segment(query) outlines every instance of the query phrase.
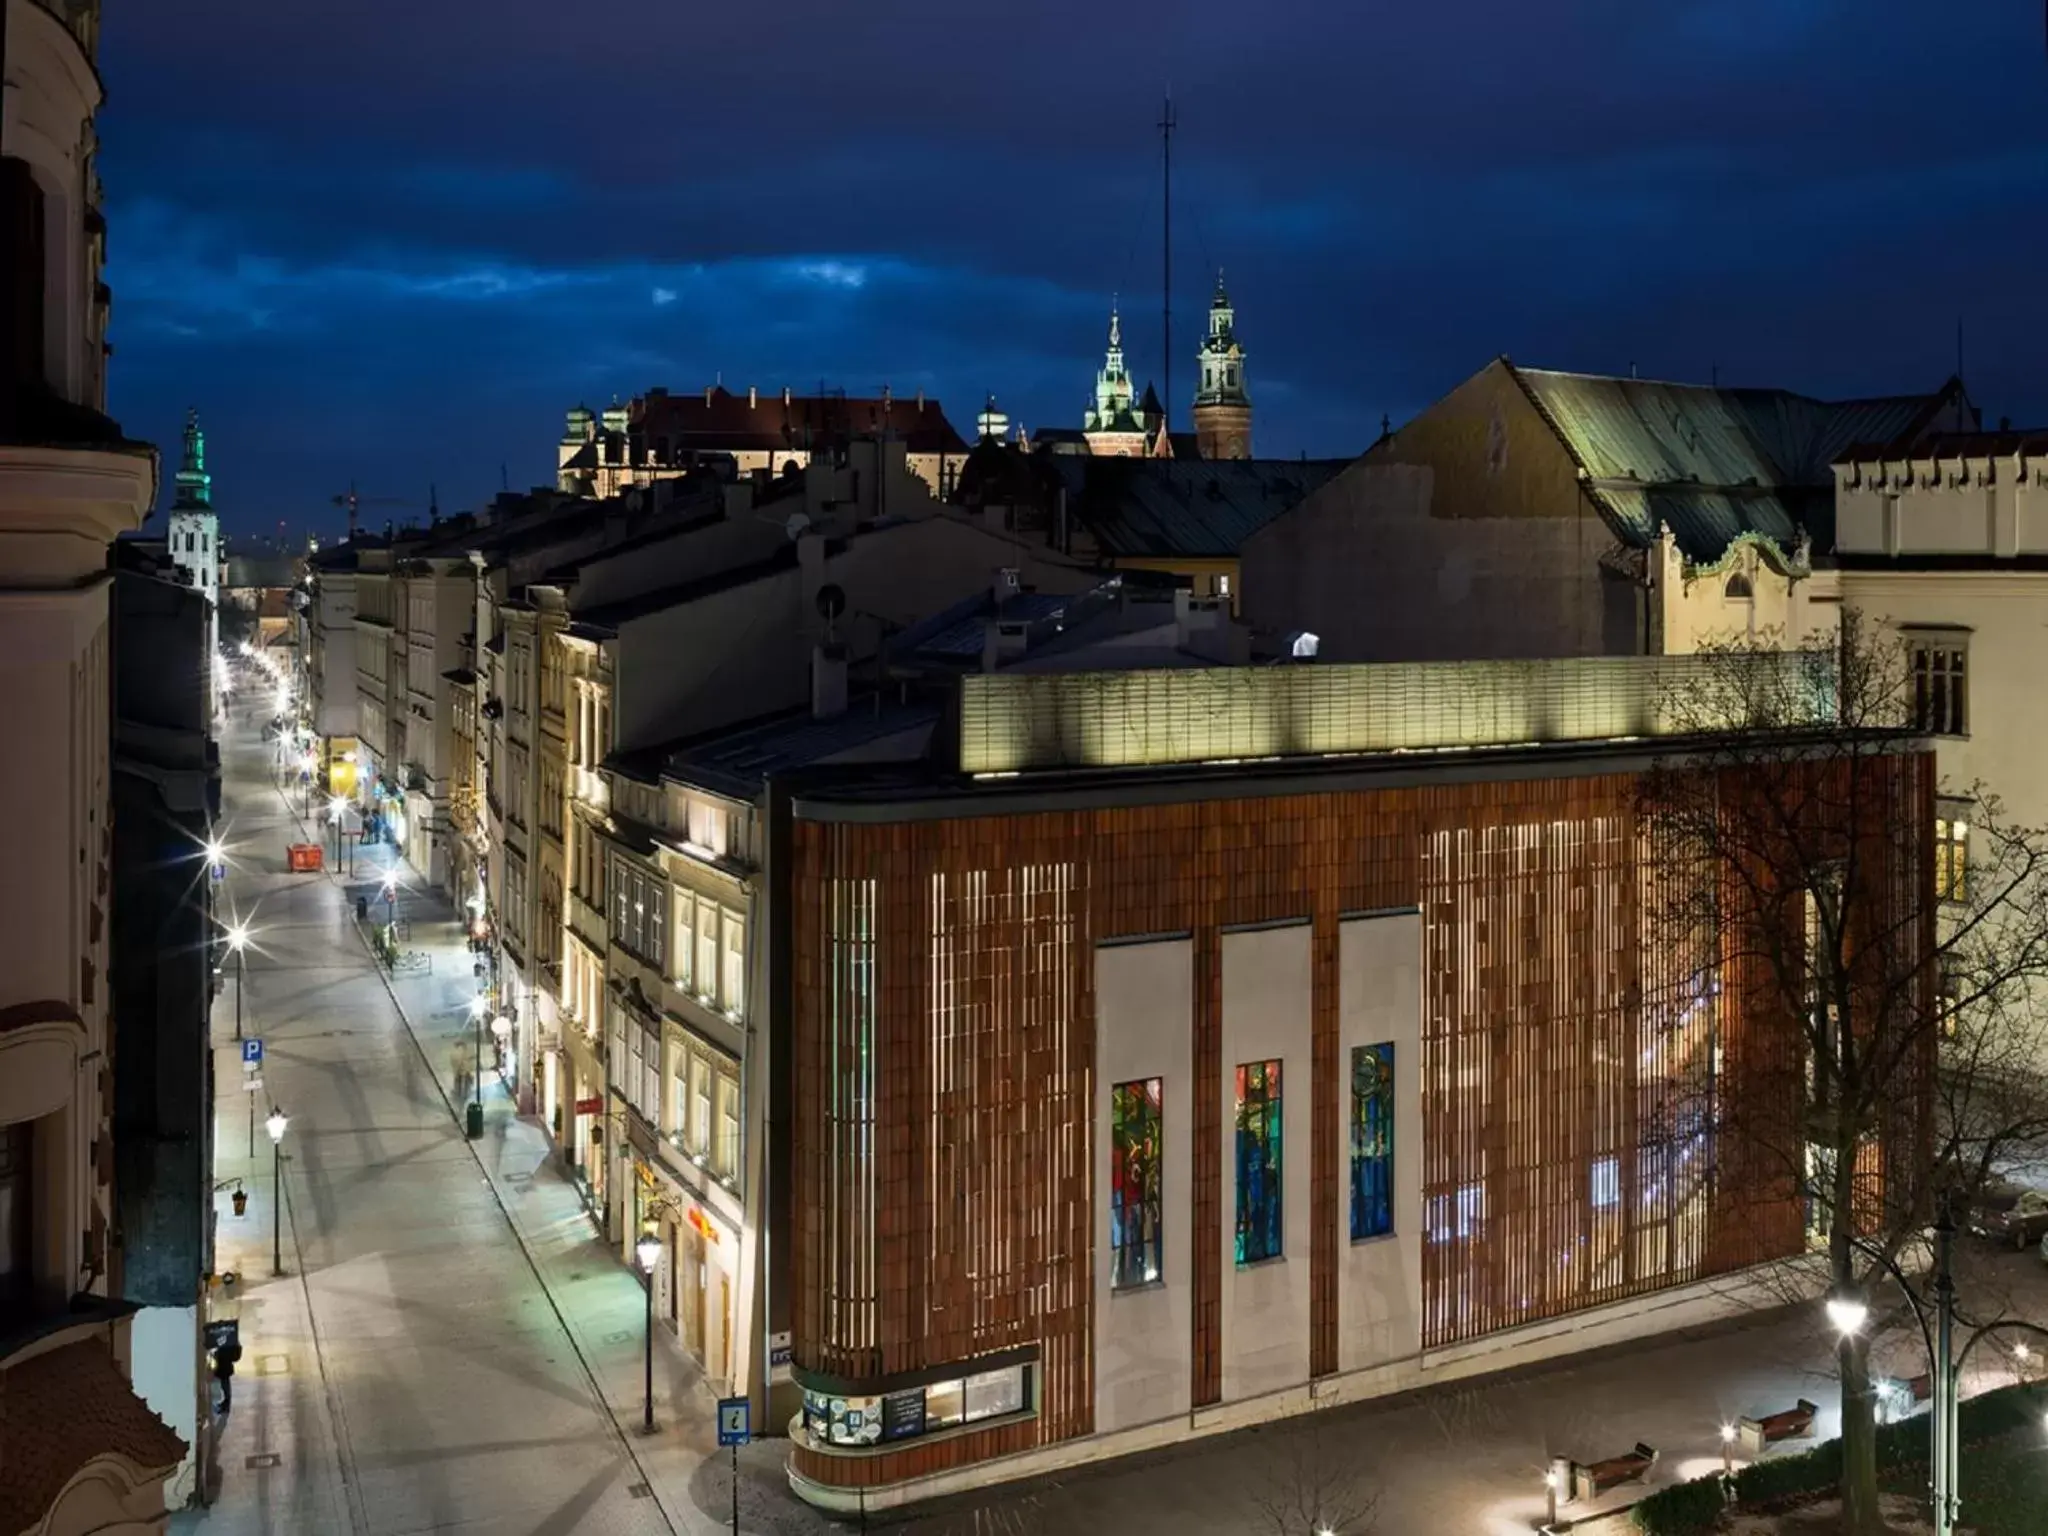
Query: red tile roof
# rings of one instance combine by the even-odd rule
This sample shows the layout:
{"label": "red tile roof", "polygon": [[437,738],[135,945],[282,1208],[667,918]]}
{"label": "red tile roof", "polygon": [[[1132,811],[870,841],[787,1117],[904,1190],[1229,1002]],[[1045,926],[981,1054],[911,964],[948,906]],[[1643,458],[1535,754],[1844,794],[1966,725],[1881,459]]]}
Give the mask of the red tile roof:
{"label": "red tile roof", "polygon": [[77,1473],[96,1458],[112,1453],[156,1476],[169,1473],[183,1457],[188,1447],[140,1398],[120,1372],[105,1342],[96,1336],[40,1354],[0,1374],[0,1532],[11,1535],[40,1523],[54,1500]]}
{"label": "red tile roof", "polygon": [[658,449],[665,438],[670,457],[691,451],[720,452],[802,449],[886,430],[912,453],[967,453],[968,446],[947,420],[937,400],[928,398],[854,398],[835,396],[785,396],[780,392],[760,392],[751,399],[716,386],[707,392],[679,395],[656,389],[629,402],[629,433],[643,449]]}

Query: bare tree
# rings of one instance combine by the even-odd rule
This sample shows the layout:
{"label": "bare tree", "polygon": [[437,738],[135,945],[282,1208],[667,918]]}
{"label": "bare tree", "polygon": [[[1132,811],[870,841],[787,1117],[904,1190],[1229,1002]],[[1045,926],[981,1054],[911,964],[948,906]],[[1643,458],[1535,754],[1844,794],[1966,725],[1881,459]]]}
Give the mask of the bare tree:
{"label": "bare tree", "polygon": [[[2010,823],[1982,785],[1963,790],[1954,809],[1917,734],[1955,684],[1846,611],[1837,644],[1787,656],[1738,645],[1714,651],[1682,695],[1665,700],[1668,727],[1698,739],[1698,751],[1645,776],[1639,812],[1657,872],[1644,893],[1645,942],[1663,968],[1644,988],[1644,1016],[1740,1021],[1711,1045],[1713,1067],[1696,1078],[1698,1103],[1676,1111],[1712,1129],[1719,1219],[1749,1221],[1746,1253],[1790,1259],[1787,1275],[1823,1271],[1830,1286],[1882,1309],[1891,1299],[1887,1273],[1922,1239],[1938,1192],[1968,1198],[1992,1168],[2048,1133],[2040,1010],[2048,981],[2048,837]],[[1869,1330],[1840,1339],[1844,1523],[1851,1536],[1883,1531],[1877,1491]]]}
{"label": "bare tree", "polygon": [[1249,1492],[1256,1530],[1264,1536],[1359,1536],[1374,1529],[1379,1498],[1367,1467],[1353,1445],[1319,1415],[1311,1415],[1306,1423],[1278,1426],[1263,1432],[1271,1437]]}

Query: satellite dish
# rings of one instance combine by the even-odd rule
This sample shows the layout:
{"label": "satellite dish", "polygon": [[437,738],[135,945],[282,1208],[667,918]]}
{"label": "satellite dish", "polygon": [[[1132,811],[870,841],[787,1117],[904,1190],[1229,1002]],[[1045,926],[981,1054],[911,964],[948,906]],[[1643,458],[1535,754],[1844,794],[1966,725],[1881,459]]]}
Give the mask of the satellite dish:
{"label": "satellite dish", "polygon": [[787,519],[785,525],[786,536],[793,542],[811,529],[812,521],[807,513],[797,512],[791,514]]}
{"label": "satellite dish", "polygon": [[829,625],[844,613],[846,604],[845,593],[839,585],[827,583],[820,588],[815,599],[816,608],[820,615]]}

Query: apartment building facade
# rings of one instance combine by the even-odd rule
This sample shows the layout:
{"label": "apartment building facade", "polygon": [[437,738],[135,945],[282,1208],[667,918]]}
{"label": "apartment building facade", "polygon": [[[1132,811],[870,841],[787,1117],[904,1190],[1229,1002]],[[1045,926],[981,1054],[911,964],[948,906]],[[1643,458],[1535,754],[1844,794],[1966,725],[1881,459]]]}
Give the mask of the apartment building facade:
{"label": "apartment building facade", "polygon": [[8,838],[9,878],[0,889],[0,1402],[0,1460],[10,1508],[46,1536],[164,1529],[168,1481],[191,1449],[143,1399],[131,1377],[136,1341],[116,1225],[116,1055],[109,959],[114,847],[109,544],[140,527],[157,495],[159,457],[105,414],[109,291],[100,283],[106,228],[95,160],[99,4],[0,0],[6,42],[0,108],[0,225],[10,258],[0,262],[0,696],[7,698],[14,739],[0,761],[0,789],[19,813]]}

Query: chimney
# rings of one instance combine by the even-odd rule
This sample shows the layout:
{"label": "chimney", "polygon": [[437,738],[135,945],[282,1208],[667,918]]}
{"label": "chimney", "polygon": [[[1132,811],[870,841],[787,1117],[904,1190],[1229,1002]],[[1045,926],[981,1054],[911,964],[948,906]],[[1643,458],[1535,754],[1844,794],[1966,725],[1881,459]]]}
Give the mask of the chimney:
{"label": "chimney", "polygon": [[706,386],[704,393],[704,401],[708,409],[712,403],[715,386]]}
{"label": "chimney", "polygon": [[1028,648],[1028,625],[1021,619],[1006,620],[990,617],[984,621],[984,639],[982,666],[983,672],[995,672],[1002,663],[1024,656]]}
{"label": "chimney", "polygon": [[924,390],[920,387],[916,395],[916,409],[919,414],[923,413],[926,403]]}
{"label": "chimney", "polygon": [[753,410],[758,408],[758,392],[756,386],[750,384],[748,392],[748,399],[749,409]]}
{"label": "chimney", "polygon": [[782,390],[782,403],[785,408],[790,406],[792,402],[792,393],[790,387],[785,385]]}
{"label": "chimney", "polygon": [[816,645],[812,653],[811,695],[813,716],[818,720],[834,718],[845,713],[848,702],[848,664],[845,646],[835,643]]}
{"label": "chimney", "polygon": [[1021,594],[1021,573],[1019,568],[1000,568],[995,573],[992,585],[992,598],[997,607]]}

